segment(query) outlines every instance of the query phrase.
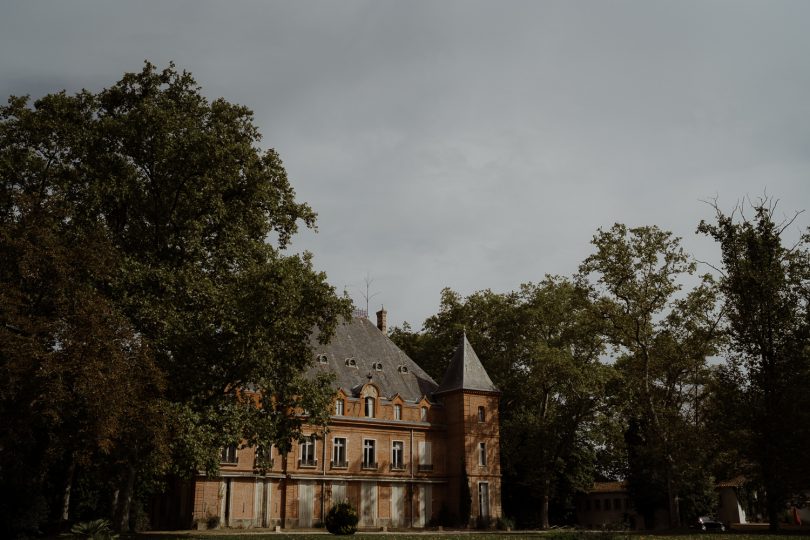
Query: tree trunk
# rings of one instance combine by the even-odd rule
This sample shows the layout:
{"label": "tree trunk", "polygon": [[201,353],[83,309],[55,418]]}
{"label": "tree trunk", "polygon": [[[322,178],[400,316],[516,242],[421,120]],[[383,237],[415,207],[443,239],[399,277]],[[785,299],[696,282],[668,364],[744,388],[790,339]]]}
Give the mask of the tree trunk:
{"label": "tree trunk", "polygon": [[549,511],[550,489],[550,480],[546,479],[543,483],[543,493],[541,507],[541,523],[542,529],[549,529]]}
{"label": "tree trunk", "polygon": [[71,455],[71,459],[66,474],[66,476],[63,488],[62,509],[60,519],[62,523],[69,521],[70,498],[73,479],[75,472],[76,464],[74,459]]}
{"label": "tree trunk", "polygon": [[286,516],[287,494],[287,482],[288,460],[288,454],[284,453],[282,456],[282,466],[281,491],[280,525],[283,530],[286,526]]}
{"label": "tree trunk", "polygon": [[668,457],[666,471],[666,480],[669,516],[669,524],[670,528],[676,528],[680,527],[680,520],[679,518],[672,487],[672,466],[670,462],[671,461]]}
{"label": "tree trunk", "polygon": [[129,532],[130,512],[136,474],[135,468],[133,464],[129,464],[127,468],[127,474],[118,498],[118,505],[116,509],[114,527],[117,531],[124,532]]}

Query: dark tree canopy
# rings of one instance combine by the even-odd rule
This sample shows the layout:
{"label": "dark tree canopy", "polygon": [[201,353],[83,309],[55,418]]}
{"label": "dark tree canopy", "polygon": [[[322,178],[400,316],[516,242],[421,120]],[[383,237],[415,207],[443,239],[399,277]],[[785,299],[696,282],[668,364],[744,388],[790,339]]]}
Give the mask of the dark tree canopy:
{"label": "dark tree canopy", "polygon": [[[696,264],[680,245],[680,239],[654,226],[630,228],[617,223],[608,230],[599,230],[593,239],[594,251],[580,266],[581,278],[592,285],[595,308],[605,322],[606,337],[614,348],[615,366],[621,378],[612,395],[613,407],[619,411],[627,463],[624,475],[635,506],[651,527],[656,509],[669,509],[670,525],[677,525],[679,513],[690,519],[709,510],[711,488],[705,445],[712,440],[705,431],[702,416],[708,357],[716,353],[719,315],[716,309],[716,291],[710,276],[703,276],[698,286],[683,294],[681,290],[684,277],[694,273]],[[676,496],[687,504],[679,510],[676,506]]]}
{"label": "dark tree canopy", "polygon": [[466,334],[496,386],[502,391],[500,403],[501,455],[504,511],[517,518],[519,526],[548,526],[550,515],[558,522],[571,519],[566,514],[575,490],[587,487],[592,480],[594,446],[590,435],[611,370],[598,361],[603,345],[601,322],[594,317],[587,291],[567,279],[547,276],[542,282],[522,285],[519,291],[501,294],[487,290],[477,292],[465,298],[448,289],[443,290],[440,312],[425,321],[423,333],[415,333],[407,326],[393,329],[390,336],[410,355],[440,380],[452,353],[452,348],[462,331]]}
{"label": "dark tree canopy", "polygon": [[[723,275],[720,282],[727,322],[728,347],[727,362],[718,373],[714,403],[714,422],[719,432],[724,434],[724,446],[731,451],[727,452],[729,474],[745,474],[757,485],[764,487],[767,515],[772,528],[776,528],[786,503],[802,505],[808,501],[795,499],[810,483],[810,466],[807,461],[810,442],[810,335],[810,236],[804,235],[792,246],[783,246],[783,235],[794,219],[776,220],[776,201],[763,198],[749,207],[739,206],[729,215],[716,208],[716,223],[701,222],[698,231],[711,236],[720,244]],[[750,218],[745,215],[747,210],[754,212]]]}
{"label": "dark tree canopy", "polygon": [[[125,521],[133,489],[169,471],[184,475],[198,469],[216,470],[219,446],[244,439],[270,441],[297,437],[298,421],[248,424],[254,408],[241,390],[248,387],[270,394],[292,387],[313,399],[326,392],[324,384],[305,381],[299,375],[311,360],[308,338],[315,327],[326,336],[348,305],[312,266],[311,256],[284,253],[300,222],[312,228],[316,214],[305,204],[297,202],[278,154],[258,148],[260,136],[249,110],[221,99],[208,102],[189,73],[147,65],[99,93],[51,94],[32,102],[26,97],[12,97],[0,111],[0,322],[0,414],[16,421],[2,434],[0,475],[4,485],[25,478],[42,478],[41,486],[28,486],[35,508],[48,508],[52,518],[62,514],[75,476],[103,466],[125,495],[114,512]],[[7,464],[23,454],[28,459],[19,479]],[[0,507],[3,517],[14,514],[14,500]]]}

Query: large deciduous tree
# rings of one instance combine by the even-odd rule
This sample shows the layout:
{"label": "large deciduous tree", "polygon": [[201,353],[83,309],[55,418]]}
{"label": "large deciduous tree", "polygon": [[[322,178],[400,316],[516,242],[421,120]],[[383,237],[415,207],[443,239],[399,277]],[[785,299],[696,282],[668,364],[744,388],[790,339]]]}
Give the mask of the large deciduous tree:
{"label": "large deciduous tree", "polygon": [[703,276],[699,285],[685,294],[681,293],[682,279],[694,273],[696,264],[682,249],[678,238],[653,226],[632,228],[617,224],[608,230],[599,230],[592,241],[596,251],[580,265],[581,277],[594,289],[594,307],[606,323],[606,334],[616,351],[616,367],[622,377],[614,403],[622,409],[628,463],[627,478],[636,508],[650,525],[657,507],[668,508],[671,525],[677,525],[679,514],[675,499],[688,501],[687,516],[707,509],[710,480],[706,474],[708,455],[705,444],[711,441],[702,428],[703,391],[708,373],[707,358],[715,353],[719,317],[715,307],[715,290],[709,276]]}
{"label": "large deciduous tree", "polygon": [[520,525],[548,527],[550,514],[562,522],[575,489],[586,487],[592,481],[594,440],[590,433],[602,398],[603,390],[612,370],[598,361],[603,345],[600,320],[594,317],[587,291],[564,278],[548,277],[540,283],[522,285],[519,291],[501,294],[486,289],[464,298],[449,289],[443,290],[440,312],[424,321],[424,333],[412,333],[409,328],[394,329],[390,335],[410,355],[427,368],[435,378],[441,379],[459,335],[464,331],[494,382],[502,392],[500,405],[504,511],[516,517]]}
{"label": "large deciduous tree", "polygon": [[[315,213],[305,204],[297,202],[278,154],[258,149],[260,136],[248,109],[220,99],[208,102],[189,73],[146,65],[139,73],[128,73],[116,84],[97,93],[52,94],[31,102],[14,96],[0,111],[0,320],[0,415],[15,419],[11,430],[4,431],[0,454],[2,483],[31,480],[32,499],[61,512],[70,490],[70,477],[89,467],[104,467],[117,495],[112,513],[121,527],[126,529],[132,496],[138,485],[166,472],[216,471],[220,446],[239,440],[279,440],[296,437],[302,419],[261,423],[262,432],[248,422],[254,402],[243,390],[247,387],[271,396],[296,380],[297,395],[281,410],[288,415],[302,397],[326,393],[325,385],[299,380],[297,375],[310,363],[309,337],[314,328],[326,339],[339,316],[348,313],[348,302],[338,298],[308,257],[284,252],[300,222],[314,227]],[[9,464],[23,456],[30,467],[18,479]],[[14,502],[1,508],[5,517],[14,514]],[[60,485],[58,503],[49,494]]]}
{"label": "large deciduous tree", "polygon": [[723,295],[729,340],[727,362],[719,374],[715,401],[717,430],[726,435],[724,445],[736,450],[735,472],[746,474],[752,482],[764,487],[768,518],[771,528],[776,529],[786,503],[810,485],[810,468],[807,457],[810,446],[810,273],[810,237],[806,234],[793,246],[783,246],[783,235],[795,219],[775,220],[776,202],[763,198],[752,205],[752,216],[745,216],[745,206],[738,206],[728,216],[715,205],[716,223],[701,222],[697,230],[715,239],[720,245],[722,260],[720,287]]}

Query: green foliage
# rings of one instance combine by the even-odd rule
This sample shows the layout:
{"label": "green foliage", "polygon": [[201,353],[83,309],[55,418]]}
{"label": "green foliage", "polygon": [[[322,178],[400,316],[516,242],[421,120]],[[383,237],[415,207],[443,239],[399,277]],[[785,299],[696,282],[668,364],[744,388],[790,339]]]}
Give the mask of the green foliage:
{"label": "green foliage", "polygon": [[335,535],[353,535],[357,530],[357,526],[359,519],[357,512],[349,503],[344,501],[336,504],[329,510],[324,521],[326,527],[329,532]]}
{"label": "green foliage", "polygon": [[97,519],[92,521],[78,523],[73,526],[70,531],[75,537],[82,538],[86,538],[92,540],[115,540],[119,536],[113,533],[110,522],[105,519]]}
{"label": "green foliage", "polygon": [[[120,489],[115,527],[125,527],[134,492],[146,494],[167,471],[182,476],[197,470],[217,471],[219,447],[245,439],[267,441],[296,439],[303,418],[291,413],[305,406],[317,416],[327,386],[298,380],[312,358],[308,338],[315,327],[326,340],[338,318],[349,313],[349,300],[337,298],[323,273],[314,270],[310,256],[283,253],[300,222],[314,227],[315,212],[296,200],[278,154],[258,149],[259,135],[248,108],[203,97],[190,74],[148,64],[99,93],[51,94],[30,103],[27,97],[12,97],[0,111],[0,349],[0,413],[11,422],[0,435],[0,484],[10,485],[13,469],[23,468],[32,486],[30,500],[0,502],[4,516],[15,514],[42,494],[54,518],[61,513],[62,497],[76,477],[97,469],[112,481],[104,489]],[[278,413],[292,418],[252,424],[255,403],[243,388],[271,394],[292,384],[300,394],[289,397]]]}
{"label": "green foliage", "polygon": [[514,520],[510,518],[505,516],[500,516],[496,521],[496,528],[501,531],[510,531],[515,528],[515,524]]}
{"label": "green foliage", "polygon": [[[464,330],[493,381],[501,390],[500,417],[504,507],[523,523],[548,524],[548,508],[533,501],[554,497],[563,499],[591,482],[593,469],[593,447],[589,433],[594,427],[604,387],[612,376],[612,370],[598,361],[603,348],[600,320],[593,315],[587,290],[572,281],[558,277],[548,277],[540,283],[522,285],[519,291],[502,294],[484,290],[463,298],[447,288],[442,293],[440,312],[425,321],[423,333],[413,334],[407,326],[393,330],[390,336],[435,377],[441,379],[459,336]],[[462,522],[469,523],[469,509],[459,508]]]}
{"label": "green foliage", "polygon": [[476,517],[475,524],[475,528],[478,530],[487,530],[493,528],[493,521],[491,517],[487,516],[482,516],[480,515]]}
{"label": "green foliage", "polygon": [[716,430],[723,435],[724,447],[737,450],[725,456],[728,476],[744,473],[752,483],[764,486],[769,521],[772,528],[777,528],[780,513],[788,499],[810,484],[810,466],[804,458],[810,445],[810,400],[807,390],[810,380],[810,236],[806,234],[791,247],[783,246],[782,235],[793,220],[778,223],[773,219],[777,203],[764,199],[753,204],[753,216],[750,220],[739,206],[728,216],[716,207],[716,224],[701,222],[698,231],[715,238],[721,249],[723,275],[720,281],[727,321],[728,361],[717,373],[713,421]]}
{"label": "green foliage", "polygon": [[609,231],[599,230],[592,240],[595,250],[580,266],[581,282],[592,289],[594,312],[607,323],[604,331],[614,350],[619,380],[610,399],[611,406],[620,412],[627,463],[626,479],[634,504],[650,526],[655,509],[663,507],[670,511],[671,523],[675,521],[675,496],[693,498],[693,490],[703,491],[703,483],[694,486],[694,477],[710,470],[713,439],[705,424],[709,357],[717,352],[719,314],[715,307],[717,292],[710,276],[702,276],[699,285],[684,294],[681,290],[683,279],[694,273],[696,265],[680,246],[680,239],[654,226],[631,228],[617,223]]}

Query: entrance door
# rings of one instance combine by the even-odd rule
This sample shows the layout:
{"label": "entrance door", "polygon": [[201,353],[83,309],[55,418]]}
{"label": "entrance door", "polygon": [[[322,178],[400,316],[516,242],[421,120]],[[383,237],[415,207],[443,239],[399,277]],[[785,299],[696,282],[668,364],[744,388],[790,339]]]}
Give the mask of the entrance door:
{"label": "entrance door", "polygon": [[259,503],[260,507],[259,514],[259,525],[262,527],[268,527],[270,523],[271,493],[272,492],[270,479],[262,479],[259,484],[260,492]]}
{"label": "entrance door", "polygon": [[340,502],[347,502],[346,486],[346,482],[338,481],[332,483],[332,487],[331,504],[333,506]]}
{"label": "entrance door", "polygon": [[401,484],[392,484],[391,489],[391,527],[404,527],[405,493],[405,486]]}
{"label": "entrance door", "polygon": [[488,518],[490,514],[489,501],[489,484],[485,482],[478,483],[479,489],[479,508],[481,517]]}
{"label": "entrance door", "polygon": [[313,524],[312,520],[314,499],[314,487],[312,481],[299,481],[298,490],[299,488],[299,527],[306,528],[310,528]]}
{"label": "entrance door", "polygon": [[431,517],[432,511],[432,486],[428,485],[423,485],[418,488],[419,506],[418,507],[419,511],[415,526],[422,528],[426,526]]}
{"label": "entrance door", "polygon": [[372,526],[376,523],[377,495],[377,486],[375,482],[362,482],[361,505],[362,505],[361,518],[361,524],[365,526]]}

